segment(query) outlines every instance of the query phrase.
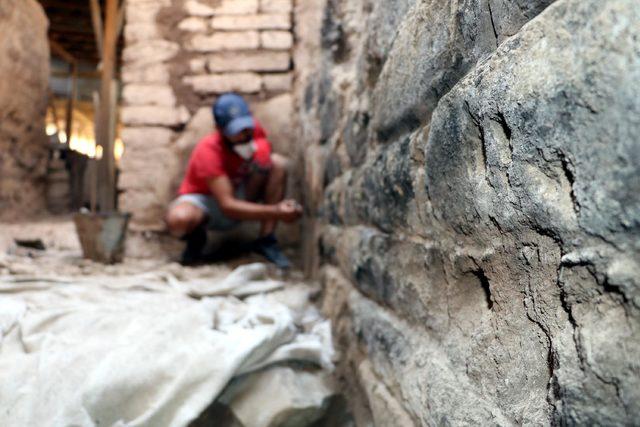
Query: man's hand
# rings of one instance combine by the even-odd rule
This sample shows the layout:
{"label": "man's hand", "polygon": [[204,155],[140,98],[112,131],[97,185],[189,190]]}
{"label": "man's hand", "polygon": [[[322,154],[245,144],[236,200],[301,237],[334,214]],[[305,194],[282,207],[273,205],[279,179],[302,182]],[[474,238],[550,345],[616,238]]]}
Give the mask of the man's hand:
{"label": "man's hand", "polygon": [[294,200],[286,200],[281,202],[276,205],[278,213],[279,219],[287,223],[291,223],[296,221],[302,216],[303,210],[301,206]]}

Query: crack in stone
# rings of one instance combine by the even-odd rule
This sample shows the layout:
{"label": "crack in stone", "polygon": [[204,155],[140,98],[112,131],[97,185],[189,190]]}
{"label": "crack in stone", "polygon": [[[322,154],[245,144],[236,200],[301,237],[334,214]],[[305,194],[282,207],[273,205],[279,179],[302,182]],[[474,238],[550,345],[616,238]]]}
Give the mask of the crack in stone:
{"label": "crack in stone", "polygon": [[499,45],[499,34],[498,34],[494,18],[493,13],[491,6],[491,1],[489,0],[487,3],[492,27],[495,38],[496,47],[500,46]]}

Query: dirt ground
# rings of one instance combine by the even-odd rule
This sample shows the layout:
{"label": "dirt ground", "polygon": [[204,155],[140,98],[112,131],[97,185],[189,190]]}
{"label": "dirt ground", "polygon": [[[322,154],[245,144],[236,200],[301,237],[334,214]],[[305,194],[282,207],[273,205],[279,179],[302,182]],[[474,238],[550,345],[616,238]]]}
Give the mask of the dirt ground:
{"label": "dirt ground", "polygon": [[[62,217],[48,217],[22,222],[0,223],[0,276],[7,275],[72,276],[89,275],[107,275],[120,276],[136,274],[152,271],[161,271],[170,273],[179,279],[211,278],[224,276],[237,266],[253,262],[262,262],[263,260],[256,256],[247,255],[224,262],[195,267],[184,267],[175,262],[167,261],[166,257],[154,259],[142,259],[126,257],[123,263],[115,265],[104,265],[84,259],[72,219],[66,215]],[[46,249],[42,250],[22,247],[16,244],[16,240],[41,240]],[[300,272],[294,271],[284,277],[274,269],[270,272],[274,278],[300,281],[304,278]]]}

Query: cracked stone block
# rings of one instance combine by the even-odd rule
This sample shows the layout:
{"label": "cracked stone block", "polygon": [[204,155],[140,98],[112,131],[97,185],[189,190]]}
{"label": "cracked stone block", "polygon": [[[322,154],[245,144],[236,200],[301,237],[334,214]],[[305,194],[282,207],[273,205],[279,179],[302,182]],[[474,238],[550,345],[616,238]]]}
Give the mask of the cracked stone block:
{"label": "cracked stone block", "polygon": [[184,107],[150,106],[126,106],[121,108],[121,119],[123,124],[131,126],[162,126],[173,127],[181,125],[187,122],[190,118],[188,110]]}
{"label": "cracked stone block", "polygon": [[125,12],[127,25],[156,24],[156,18],[158,13],[162,8],[170,5],[172,0],[160,0],[158,1],[126,1]]}
{"label": "cracked stone block", "polygon": [[206,72],[206,60],[202,58],[196,58],[189,61],[189,66],[190,70],[192,73],[201,74]]}
{"label": "cracked stone block", "polygon": [[187,0],[184,5],[184,8],[187,14],[191,16],[208,17],[213,16],[214,12],[214,8],[206,5],[203,3],[196,0]]}
{"label": "cracked stone block", "polygon": [[184,83],[192,86],[197,93],[208,94],[218,94],[233,91],[244,93],[256,93],[260,91],[262,86],[262,79],[260,75],[255,73],[244,73],[235,73],[217,74],[198,76],[188,76],[183,79]]}
{"label": "cracked stone block", "polygon": [[[519,28],[547,7],[553,0],[526,1],[525,13],[509,15],[507,10],[500,8],[491,9],[492,2],[479,2],[474,5],[449,1],[430,0],[419,3],[401,24],[393,42],[393,46],[414,46],[414,49],[391,49],[375,89],[373,123],[380,139],[389,140],[416,129],[428,120],[439,99],[481,59],[496,49],[500,39],[493,26],[493,20],[498,13],[504,13],[502,20],[505,24],[509,22],[512,29]],[[430,52],[430,55],[415,56],[416,52]],[[404,79],[406,75],[420,76],[415,79]],[[425,21],[435,24],[425,26]]]}
{"label": "cracked stone block", "polygon": [[205,19],[198,17],[188,17],[183,20],[177,25],[180,30],[191,32],[205,32],[208,27],[208,23]]}
{"label": "cracked stone block", "polygon": [[293,86],[293,73],[280,73],[278,74],[264,74],[262,77],[265,90],[270,91],[276,92],[283,91],[290,91]]}
{"label": "cracked stone block", "polygon": [[133,44],[146,41],[153,40],[161,38],[161,36],[158,27],[155,23],[128,23],[125,27],[124,34],[125,32],[125,39],[127,44]]}
{"label": "cracked stone block", "polygon": [[254,14],[258,13],[258,8],[259,4],[258,0],[222,0],[219,5],[214,8],[214,15],[245,15]]}
{"label": "cracked stone block", "polygon": [[260,11],[263,13],[289,13],[293,11],[293,0],[260,0]]}
{"label": "cracked stone block", "polygon": [[147,40],[125,47],[122,55],[125,62],[136,66],[149,65],[166,61],[173,58],[180,50],[179,44],[164,40]]}
{"label": "cracked stone block", "polygon": [[121,133],[121,137],[126,147],[126,152],[133,150],[142,150],[140,151],[150,150],[154,147],[159,146],[163,147],[169,145],[174,137],[174,133],[172,130],[162,127],[125,127]]}
{"label": "cracked stone block", "polygon": [[210,52],[236,50],[248,50],[257,49],[260,45],[260,39],[257,31],[231,31],[229,32],[218,32],[211,35],[197,35],[188,42],[187,49],[192,51],[201,52]]}
{"label": "cracked stone block", "polygon": [[265,72],[286,71],[291,68],[291,54],[287,52],[261,51],[254,51],[250,52],[226,52],[213,54],[208,57],[208,69],[212,72],[229,72],[248,71]]}
{"label": "cracked stone block", "polygon": [[290,30],[292,26],[292,22],[290,14],[280,14],[261,14],[251,15],[229,16],[217,16],[211,19],[211,27],[215,30]]}
{"label": "cracked stone block", "polygon": [[293,47],[293,34],[288,31],[264,31],[260,33],[260,47],[267,49],[280,50],[284,50],[289,49]]}
{"label": "cracked stone block", "polygon": [[139,84],[130,84],[124,86],[122,97],[125,103],[129,105],[156,105],[170,107],[176,106],[176,98],[173,90],[171,86],[167,85]]}
{"label": "cracked stone block", "polygon": [[121,71],[123,83],[128,84],[136,83],[159,84],[168,83],[170,78],[168,67],[164,64],[151,63],[142,65],[134,64],[124,64]]}
{"label": "cracked stone block", "polygon": [[[259,427],[267,427],[277,425],[295,425],[306,426],[318,421],[325,415],[329,405],[329,400],[335,393],[329,378],[324,374],[296,371],[286,367],[274,367],[264,371],[252,374],[243,380],[242,384],[236,385],[239,390],[230,400],[230,407],[236,417],[243,425]],[[270,396],[269,400],[264,398]]]}

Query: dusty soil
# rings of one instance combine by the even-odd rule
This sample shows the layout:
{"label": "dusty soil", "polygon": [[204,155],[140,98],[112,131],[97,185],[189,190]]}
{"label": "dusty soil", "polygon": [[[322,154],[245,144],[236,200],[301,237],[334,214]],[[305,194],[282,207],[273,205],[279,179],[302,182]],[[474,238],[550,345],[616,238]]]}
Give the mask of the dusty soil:
{"label": "dusty soil", "polygon": [[[154,271],[169,272],[179,279],[211,278],[228,274],[231,270],[239,265],[263,261],[255,256],[245,256],[222,263],[217,263],[196,267],[184,267],[174,262],[168,262],[166,258],[150,259],[138,259],[127,256],[122,264],[114,265],[104,265],[84,259],[73,222],[70,217],[48,217],[31,221],[7,223],[0,223],[0,275],[35,275],[54,276],[105,275],[122,276]],[[30,240],[41,239],[45,249],[40,250],[21,247],[16,244],[15,240]],[[302,281],[302,273],[293,271],[285,279],[296,281]],[[282,279],[283,277],[273,270],[272,277]]]}

